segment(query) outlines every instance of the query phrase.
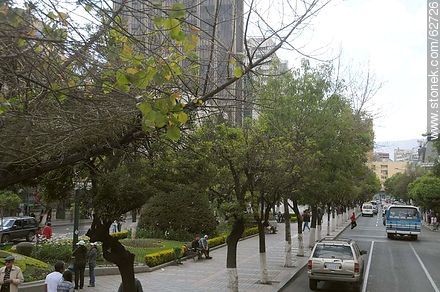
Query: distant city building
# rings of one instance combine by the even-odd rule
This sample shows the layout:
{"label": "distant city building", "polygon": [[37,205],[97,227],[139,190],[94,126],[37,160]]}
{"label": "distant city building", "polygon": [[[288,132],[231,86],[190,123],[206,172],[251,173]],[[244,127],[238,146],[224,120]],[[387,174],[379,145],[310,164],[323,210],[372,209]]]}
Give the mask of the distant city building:
{"label": "distant city building", "polygon": [[372,161],[367,163],[367,165],[376,175],[380,181],[381,182],[382,190],[384,190],[384,182],[389,178],[398,173],[403,173],[405,172],[407,168],[408,162],[397,162],[389,160],[384,160],[380,161]]}
{"label": "distant city building", "polygon": [[390,154],[385,152],[374,152],[373,157],[373,161],[383,161],[390,160]]}
{"label": "distant city building", "polygon": [[394,150],[394,161],[399,162],[406,162],[417,163],[419,160],[419,153],[418,148],[409,149],[402,149],[398,148]]}

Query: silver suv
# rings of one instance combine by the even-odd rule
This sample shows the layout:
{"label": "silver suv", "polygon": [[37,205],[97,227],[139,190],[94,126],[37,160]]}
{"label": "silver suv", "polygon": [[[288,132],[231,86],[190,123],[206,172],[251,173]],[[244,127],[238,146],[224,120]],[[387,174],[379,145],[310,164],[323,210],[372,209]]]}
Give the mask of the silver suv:
{"label": "silver suv", "polygon": [[318,281],[332,281],[351,282],[356,290],[360,290],[362,285],[364,270],[364,256],[368,252],[359,249],[359,247],[355,241],[351,239],[322,239],[316,243],[313,249],[307,265],[308,269],[309,285],[310,289],[313,290],[317,289]]}

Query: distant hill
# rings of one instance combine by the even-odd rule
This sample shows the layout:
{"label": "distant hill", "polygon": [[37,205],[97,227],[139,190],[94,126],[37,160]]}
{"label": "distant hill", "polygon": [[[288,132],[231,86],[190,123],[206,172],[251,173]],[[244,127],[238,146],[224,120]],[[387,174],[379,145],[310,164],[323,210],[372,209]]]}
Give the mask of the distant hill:
{"label": "distant hill", "polygon": [[410,139],[412,140],[391,141],[383,141],[375,142],[374,151],[377,152],[383,152],[390,153],[390,158],[394,160],[394,149],[400,148],[401,149],[411,149],[415,147],[419,148],[419,144],[418,139]]}

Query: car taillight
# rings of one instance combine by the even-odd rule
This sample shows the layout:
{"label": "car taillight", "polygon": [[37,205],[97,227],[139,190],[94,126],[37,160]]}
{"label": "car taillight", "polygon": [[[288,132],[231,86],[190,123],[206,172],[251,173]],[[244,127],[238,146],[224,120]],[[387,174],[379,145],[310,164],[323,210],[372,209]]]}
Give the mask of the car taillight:
{"label": "car taillight", "polygon": [[359,263],[355,263],[354,266],[354,271],[355,273],[359,273],[360,272],[360,268]]}
{"label": "car taillight", "polygon": [[308,270],[311,270],[312,268],[312,260],[308,260],[308,265],[307,263]]}

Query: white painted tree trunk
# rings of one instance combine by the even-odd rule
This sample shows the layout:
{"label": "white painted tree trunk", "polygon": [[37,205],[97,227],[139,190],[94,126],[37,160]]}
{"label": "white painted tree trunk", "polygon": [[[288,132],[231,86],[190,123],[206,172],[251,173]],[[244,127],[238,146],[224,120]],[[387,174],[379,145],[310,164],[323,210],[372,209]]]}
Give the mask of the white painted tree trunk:
{"label": "white painted tree trunk", "polygon": [[317,230],[316,239],[318,242],[322,237],[322,225],[318,225],[316,232]]}
{"label": "white painted tree trunk", "polygon": [[303,233],[299,233],[301,234],[298,234],[298,251],[297,256],[304,256],[304,246]]}
{"label": "white painted tree trunk", "polygon": [[131,230],[131,239],[136,239],[136,234],[139,220],[135,220],[137,221],[133,224],[132,223]]}
{"label": "white painted tree trunk", "polygon": [[333,233],[336,229],[336,216],[334,219],[332,216],[331,220],[332,218],[331,223],[331,231],[333,231]]}
{"label": "white painted tree trunk", "polygon": [[269,283],[268,274],[266,257],[266,253],[260,253],[260,266],[261,280],[260,280],[262,284],[265,284]]}
{"label": "white painted tree trunk", "polygon": [[237,268],[227,268],[228,280],[228,291],[233,292],[238,292],[238,277]]}
{"label": "white painted tree trunk", "polygon": [[312,248],[313,248],[314,244],[315,244],[316,234],[316,228],[312,228],[310,229],[309,240],[309,247]]}
{"label": "white painted tree trunk", "polygon": [[291,242],[285,241],[285,258],[284,267],[291,267],[292,265],[292,247]]}

